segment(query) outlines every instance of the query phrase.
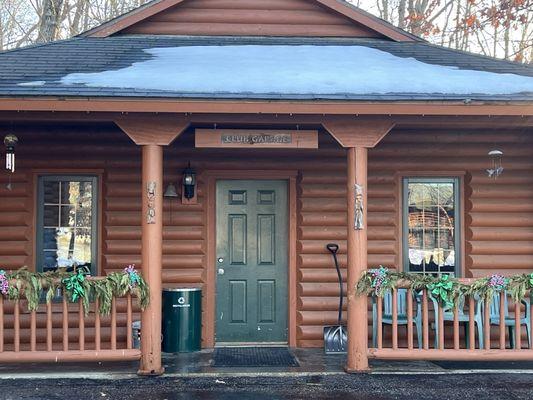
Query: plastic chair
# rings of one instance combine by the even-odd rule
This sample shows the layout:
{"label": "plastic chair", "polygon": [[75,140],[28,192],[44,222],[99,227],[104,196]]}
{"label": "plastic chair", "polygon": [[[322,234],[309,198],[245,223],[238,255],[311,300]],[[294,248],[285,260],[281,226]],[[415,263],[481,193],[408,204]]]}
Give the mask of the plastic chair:
{"label": "plastic chair", "polygon": [[[475,307],[474,322],[477,329],[479,348],[482,349],[484,344],[483,328],[482,303],[479,299],[475,299]],[[458,320],[460,324],[464,322],[465,330],[466,347],[469,348],[469,315],[464,312],[465,296],[461,296],[458,300]],[[440,335],[438,322],[440,309],[439,309],[437,300],[430,294],[430,299],[432,300],[435,312],[435,348],[438,348],[439,335]],[[454,312],[453,307],[443,307],[443,320],[454,322]]]}
{"label": "plastic chair", "polygon": [[[515,348],[514,340],[515,318],[514,313],[510,316],[508,305],[508,295],[505,291],[504,308],[504,312],[505,326],[507,326],[509,330],[509,335],[511,348]],[[500,293],[495,293],[492,298],[489,309],[490,315],[490,325],[500,325]],[[525,315],[520,317],[520,329],[523,324],[526,326],[527,340],[530,348],[532,347],[531,336],[531,329],[529,313],[530,307],[529,300],[522,300],[521,303],[525,305]]]}
{"label": "plastic chair", "polygon": [[[407,317],[407,289],[397,289],[397,296],[398,299],[397,304],[398,315],[397,320],[398,325],[407,325],[408,322]],[[383,297],[383,301],[382,324],[392,325],[392,295],[391,291],[387,291]],[[421,305],[416,294],[414,297],[417,302],[417,308],[416,312],[413,316],[413,321],[416,327],[417,337],[419,348],[422,348],[422,344],[421,340],[422,336],[422,318]],[[376,298],[373,296],[373,312],[372,325],[373,337],[372,342],[375,349],[377,346],[377,305]]]}

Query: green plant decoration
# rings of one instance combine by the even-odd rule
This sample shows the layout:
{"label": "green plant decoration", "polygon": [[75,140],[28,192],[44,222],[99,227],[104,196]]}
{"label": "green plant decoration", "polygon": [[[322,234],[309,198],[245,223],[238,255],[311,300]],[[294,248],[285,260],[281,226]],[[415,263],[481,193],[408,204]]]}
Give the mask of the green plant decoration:
{"label": "green plant decoration", "polygon": [[468,295],[480,300],[491,300],[495,294],[504,291],[510,295],[514,302],[521,302],[526,296],[528,291],[533,302],[533,273],[516,275],[509,277],[505,277],[495,274],[489,277],[480,278],[469,284],[465,284],[447,274],[439,276],[412,273],[398,272],[379,266],[381,268],[365,271],[356,286],[356,294],[361,295],[373,295],[382,297],[386,292],[400,287],[410,289],[414,292],[419,292],[424,289],[444,307],[449,308],[453,307],[461,296]]}
{"label": "green plant decoration", "polygon": [[141,310],[145,309],[149,303],[149,290],[148,286],[140,274],[135,270],[134,266],[129,266],[122,272],[115,272],[98,279],[91,279],[83,269],[77,269],[73,274],[65,271],[57,271],[41,273],[31,272],[25,267],[13,272],[0,271],[0,294],[10,300],[17,300],[26,299],[28,310],[33,311],[37,309],[45,294],[46,303],[50,303],[60,288],[70,302],[82,301],[86,316],[90,311],[90,304],[92,299],[98,300],[98,307],[101,315],[110,315],[112,302],[114,297],[122,297],[129,293],[136,297]]}
{"label": "green plant decoration", "polygon": [[457,298],[457,292],[458,282],[450,278],[449,274],[442,274],[439,279],[427,285],[427,288],[431,296],[443,307],[448,309],[453,307],[455,303],[455,299]]}

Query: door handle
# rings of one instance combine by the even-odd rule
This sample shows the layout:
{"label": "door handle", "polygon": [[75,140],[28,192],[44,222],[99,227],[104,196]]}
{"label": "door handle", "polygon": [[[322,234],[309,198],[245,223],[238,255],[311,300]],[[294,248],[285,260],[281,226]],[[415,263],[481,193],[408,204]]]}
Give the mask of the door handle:
{"label": "door handle", "polygon": [[220,268],[219,267],[218,272],[219,275],[223,275],[225,272],[226,271],[222,268]]}

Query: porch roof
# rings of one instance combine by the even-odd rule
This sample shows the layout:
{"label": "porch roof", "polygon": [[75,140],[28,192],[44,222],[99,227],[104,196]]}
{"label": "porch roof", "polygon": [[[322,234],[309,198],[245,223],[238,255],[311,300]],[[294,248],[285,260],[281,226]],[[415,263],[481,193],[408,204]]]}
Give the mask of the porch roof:
{"label": "porch roof", "polygon": [[310,100],[317,99],[379,101],[440,100],[533,101],[533,67],[449,49],[422,42],[396,42],[374,39],[210,37],[148,36],[135,35],[103,38],[78,37],[74,39],[0,53],[0,97],[36,96],[160,98],[249,99]]}

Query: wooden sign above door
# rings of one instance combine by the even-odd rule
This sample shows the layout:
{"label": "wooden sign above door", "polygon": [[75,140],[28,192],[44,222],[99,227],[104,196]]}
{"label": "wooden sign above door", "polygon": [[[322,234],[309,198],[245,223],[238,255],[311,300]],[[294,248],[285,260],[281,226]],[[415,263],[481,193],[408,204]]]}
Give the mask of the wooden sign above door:
{"label": "wooden sign above door", "polygon": [[318,148],[318,130],[256,130],[234,129],[195,129],[195,146],[198,148],[301,148],[314,149]]}

